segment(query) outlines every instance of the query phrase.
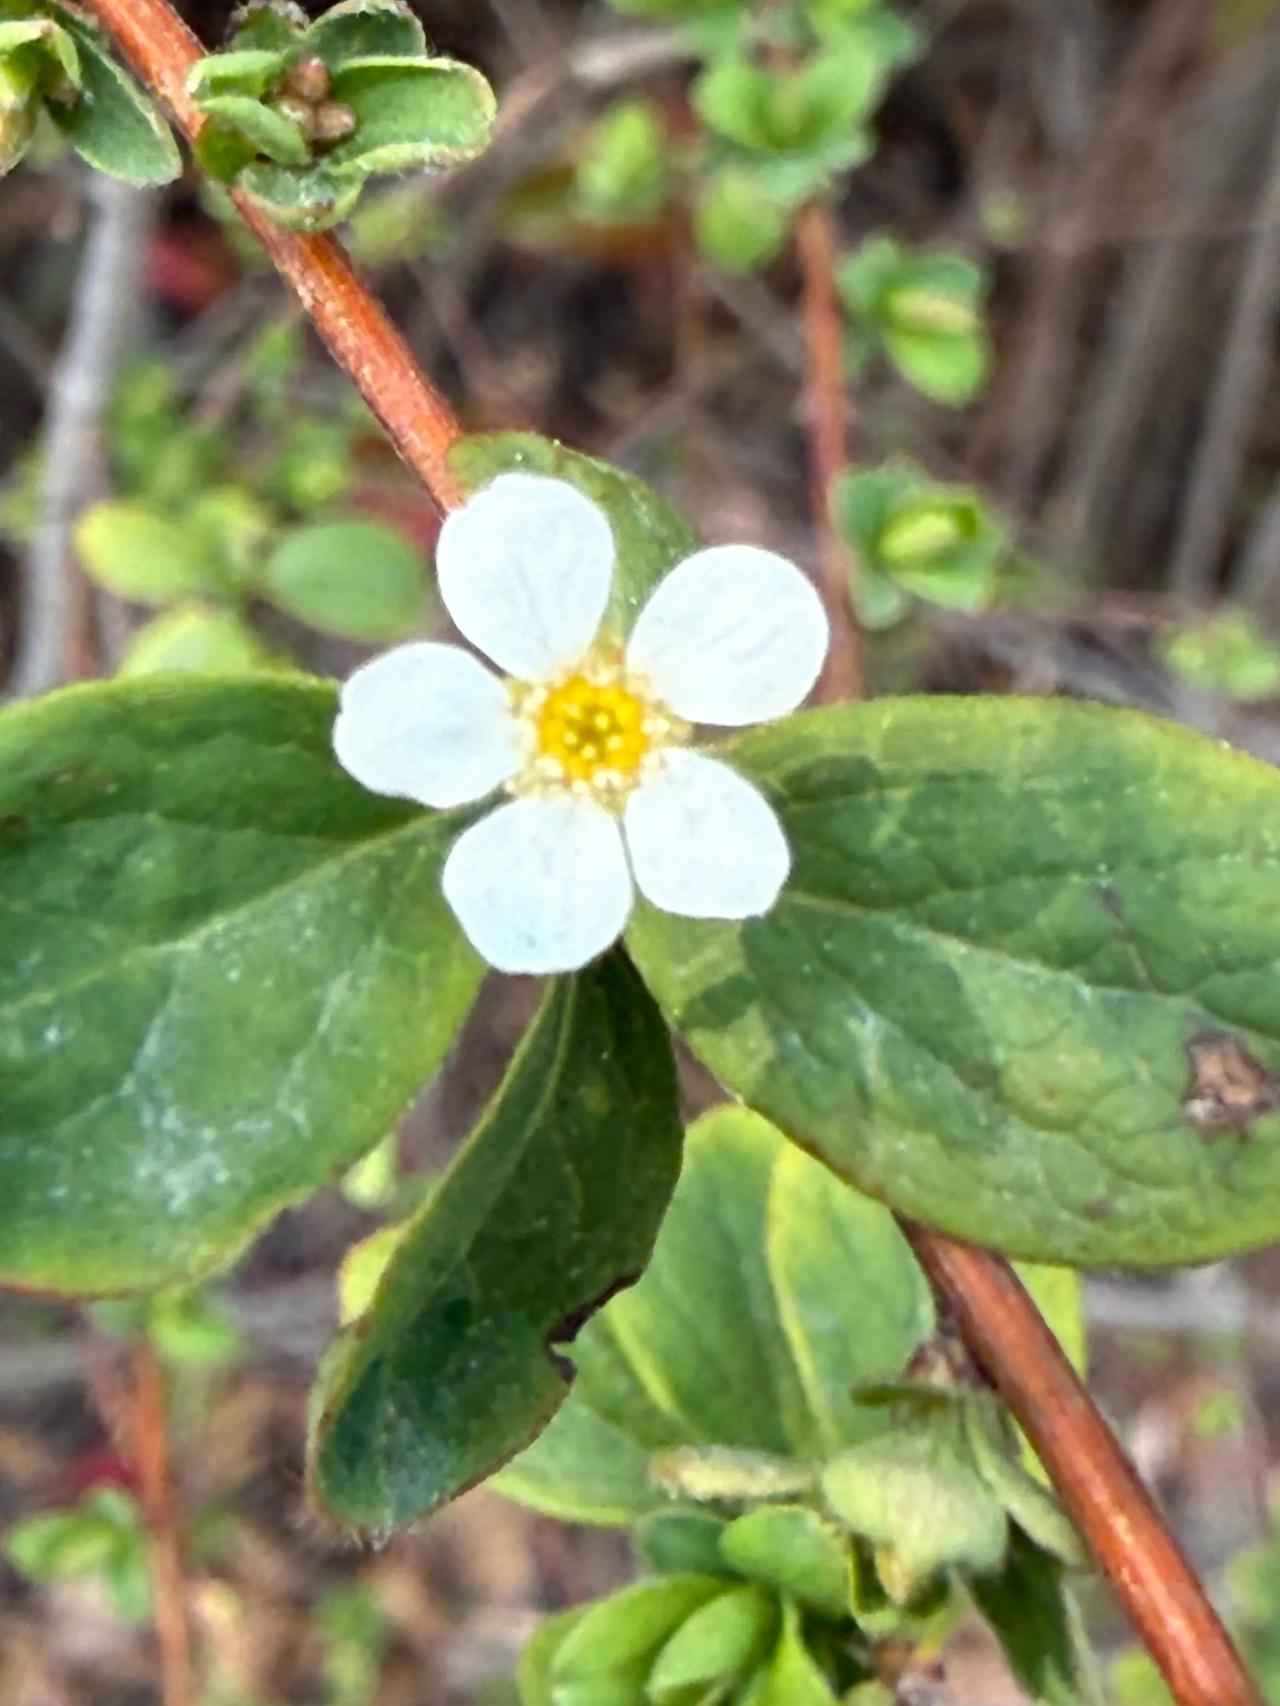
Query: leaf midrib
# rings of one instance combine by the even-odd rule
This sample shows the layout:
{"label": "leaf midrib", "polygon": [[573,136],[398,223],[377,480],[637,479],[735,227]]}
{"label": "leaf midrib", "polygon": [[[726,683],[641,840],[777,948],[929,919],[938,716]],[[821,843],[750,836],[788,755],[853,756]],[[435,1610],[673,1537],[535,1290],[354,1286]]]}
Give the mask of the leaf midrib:
{"label": "leaf midrib", "polygon": [[402,838],[407,840],[437,826],[445,814],[429,817],[424,813],[388,830],[379,831],[348,845],[341,851],[257,892],[250,900],[211,912],[193,929],[133,945],[66,980],[27,993],[0,1005],[0,1019],[14,1019],[26,1011],[70,996],[103,978],[175,953],[196,951],[205,940],[235,921],[250,917],[257,909],[269,907],[312,882],[325,882],[359,857],[387,851]]}

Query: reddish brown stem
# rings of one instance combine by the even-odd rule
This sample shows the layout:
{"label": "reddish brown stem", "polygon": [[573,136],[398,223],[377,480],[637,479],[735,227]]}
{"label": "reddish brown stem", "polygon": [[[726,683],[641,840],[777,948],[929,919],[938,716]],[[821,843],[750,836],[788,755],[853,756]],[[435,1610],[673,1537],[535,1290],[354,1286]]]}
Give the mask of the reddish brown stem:
{"label": "reddish brown stem", "polygon": [[131,1452],[139,1480],[141,1498],[149,1535],[154,1627],[158,1645],[163,1706],[191,1706],[195,1696],[190,1633],[177,1504],[172,1473],[163,1374],[151,1344],[144,1338],[137,1340],[133,1361]]}
{"label": "reddish brown stem", "polygon": [[803,281],[803,317],[808,360],[807,411],[810,451],[811,506],[820,550],[821,590],[831,623],[831,644],[818,694],[823,703],[858,697],[862,689],[859,637],[852,606],[850,584],[855,568],[852,553],[833,527],[830,511],[832,489],[846,462],[850,410],[844,379],[844,326],[835,282],[836,244],[831,209],[822,201],[813,201],[800,212],[794,232]]}
{"label": "reddish brown stem", "polygon": [[969,1347],[1022,1424],[1096,1558],[1155,1659],[1180,1706],[1262,1706],[1262,1699],[1189,1563],[1164,1524],[1150,1496],[1008,1262],[911,1223],[903,1223],[918,1258],[957,1319]]}
{"label": "reddish brown stem", "polygon": [[[457,506],[463,494],[448,465],[448,452],[462,431],[447,402],[429,385],[396,327],[356,275],[340,244],[333,237],[300,237],[280,230],[241,197],[234,196],[238,210],[296,294],[338,364],[350,375],[399,452],[443,510]],[[189,140],[197,136],[204,120],[187,89],[188,74],[202,56],[200,43],[164,0],[87,0],[142,79],[162,99]]]}
{"label": "reddish brown stem", "polygon": [[[1040,1452],[1068,1507],[1114,1585],[1181,1706],[1261,1706],[1260,1699],[1199,1584],[1081,1383],[1006,1263],[919,1227],[907,1226],[918,1256],[959,1321],[967,1340]],[[461,495],[447,468],[447,452],[461,431],[447,406],[418,371],[408,347],[356,277],[335,241],[287,237],[244,206],[240,209],[308,310],[339,364],[352,376],[403,456],[445,508]],[[843,384],[842,327],[834,280],[835,247],[830,210],[817,202],[803,211],[795,235],[805,283],[804,317],[810,357],[809,396],[815,514],[824,537],[823,586],[833,628],[832,660],[820,694],[827,701],[856,696],[859,685],[857,639],[848,592],[848,559],[827,522],[829,487],[844,463],[848,406]],[[85,0],[112,33],[140,75],[168,104],[188,136],[197,134],[201,119],[186,91],[186,77],[201,50],[164,0]],[[151,1464],[159,1510],[173,1510],[166,1457]],[[146,1390],[152,1405],[163,1397],[153,1383]],[[153,1531],[177,1533],[167,1521]],[[153,1362],[146,1380],[159,1381]],[[181,1563],[175,1550],[167,1568]]]}

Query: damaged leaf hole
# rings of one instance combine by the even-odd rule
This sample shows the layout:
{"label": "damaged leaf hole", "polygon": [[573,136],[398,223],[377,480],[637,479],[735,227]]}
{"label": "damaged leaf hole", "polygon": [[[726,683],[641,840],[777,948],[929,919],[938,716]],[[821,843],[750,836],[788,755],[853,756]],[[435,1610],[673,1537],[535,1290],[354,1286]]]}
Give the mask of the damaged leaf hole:
{"label": "damaged leaf hole", "polygon": [[1187,1045],[1191,1076],[1181,1102],[1188,1121],[1202,1137],[1214,1137],[1230,1131],[1245,1139],[1254,1120],[1280,1107],[1280,1081],[1246,1048],[1239,1038],[1229,1033],[1206,1032],[1193,1037]]}

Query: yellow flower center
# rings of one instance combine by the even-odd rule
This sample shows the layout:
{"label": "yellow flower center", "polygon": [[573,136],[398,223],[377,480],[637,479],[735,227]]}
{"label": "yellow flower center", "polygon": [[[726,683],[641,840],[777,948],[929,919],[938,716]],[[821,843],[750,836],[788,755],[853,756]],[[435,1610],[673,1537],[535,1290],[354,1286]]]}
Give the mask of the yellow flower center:
{"label": "yellow flower center", "polygon": [[627,673],[620,654],[613,650],[598,652],[573,671],[539,686],[512,686],[516,712],[526,729],[530,762],[510,786],[518,793],[563,788],[589,795],[610,806],[618,806],[653,767],[662,748],[684,741],[689,729],[649,696],[644,683]]}
{"label": "yellow flower center", "polygon": [[602,768],[617,772],[624,778],[634,777],[650,748],[645,703],[638,695],[619,683],[599,685],[582,675],[576,675],[551,689],[537,717],[537,743],[540,756],[556,760],[566,780],[590,782]]}

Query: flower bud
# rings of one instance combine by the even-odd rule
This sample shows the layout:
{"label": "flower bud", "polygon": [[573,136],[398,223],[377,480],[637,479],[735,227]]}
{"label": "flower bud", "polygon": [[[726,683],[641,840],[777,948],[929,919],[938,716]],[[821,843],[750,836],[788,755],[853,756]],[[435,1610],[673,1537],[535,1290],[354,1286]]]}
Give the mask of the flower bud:
{"label": "flower bud", "polygon": [[313,105],[326,100],[330,91],[330,75],[324,62],[318,55],[309,55],[300,59],[291,66],[284,79],[284,87],[288,92]]}
{"label": "flower bud", "polygon": [[350,106],[335,102],[326,102],[313,109],[311,136],[317,143],[333,145],[347,139],[355,133],[357,126],[356,114]]}

